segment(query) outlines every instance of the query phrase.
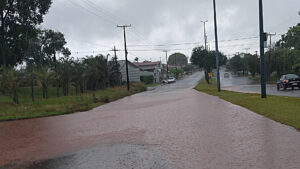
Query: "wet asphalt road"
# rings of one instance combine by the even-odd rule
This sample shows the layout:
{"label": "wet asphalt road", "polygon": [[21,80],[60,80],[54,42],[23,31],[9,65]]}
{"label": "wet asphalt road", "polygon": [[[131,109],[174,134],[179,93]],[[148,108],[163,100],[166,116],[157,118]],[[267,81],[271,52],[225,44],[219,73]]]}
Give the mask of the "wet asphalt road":
{"label": "wet asphalt road", "polygon": [[300,133],[294,129],[275,122],[238,106],[233,105],[216,97],[198,92],[191,88],[203,77],[202,73],[197,73],[174,84],[161,86],[155,90],[142,93],[119,100],[85,112],[53,117],[0,123],[0,169],[130,169],[241,169],[295,169],[300,168]]}
{"label": "wet asphalt road", "polygon": [[[230,77],[228,78],[224,78],[224,77],[225,72],[223,68],[220,72],[221,84],[222,88],[226,90],[241,92],[248,93],[259,93],[261,92],[261,88],[260,84],[256,84],[258,83],[251,80],[250,80],[246,77],[239,77],[228,72],[226,72],[230,74]],[[276,85],[267,85],[266,87],[267,95],[285,96],[294,97],[300,97],[300,89],[296,88],[293,90],[289,89],[285,91],[282,90],[278,91]]]}

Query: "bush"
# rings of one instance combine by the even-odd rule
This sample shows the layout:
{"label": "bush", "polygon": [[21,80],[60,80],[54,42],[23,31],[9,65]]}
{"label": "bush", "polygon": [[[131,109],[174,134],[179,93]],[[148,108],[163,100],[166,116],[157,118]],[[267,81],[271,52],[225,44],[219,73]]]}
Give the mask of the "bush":
{"label": "bush", "polygon": [[146,84],[152,84],[154,81],[154,77],[152,75],[149,75],[145,76],[140,76],[141,83],[142,82]]}

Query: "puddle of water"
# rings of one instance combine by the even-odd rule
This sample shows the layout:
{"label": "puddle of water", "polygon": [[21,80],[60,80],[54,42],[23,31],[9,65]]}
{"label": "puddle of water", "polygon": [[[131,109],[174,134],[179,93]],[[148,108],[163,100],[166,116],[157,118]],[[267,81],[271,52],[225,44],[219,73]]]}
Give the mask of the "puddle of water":
{"label": "puddle of water", "polygon": [[44,161],[33,162],[29,164],[23,164],[22,166],[12,165],[7,165],[0,168],[1,169],[14,169],[18,168],[27,169],[170,169],[172,168],[165,157],[164,153],[159,147],[151,146],[140,145],[124,144],[118,145],[109,145],[98,147],[93,148],[80,151],[53,159],[43,160]]}

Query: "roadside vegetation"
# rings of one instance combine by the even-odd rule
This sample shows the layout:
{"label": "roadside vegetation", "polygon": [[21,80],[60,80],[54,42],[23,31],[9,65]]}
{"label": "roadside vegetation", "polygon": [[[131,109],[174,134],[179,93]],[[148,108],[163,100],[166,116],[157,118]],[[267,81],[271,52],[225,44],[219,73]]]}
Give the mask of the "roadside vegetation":
{"label": "roadside vegetation", "polygon": [[[300,75],[300,23],[295,26],[290,28],[286,34],[282,35],[280,40],[273,44],[269,44],[268,50],[265,54],[265,61],[266,79],[268,83],[274,83],[283,75],[287,74],[291,74],[291,73]],[[251,75],[253,80],[260,81],[260,60],[258,54],[241,53],[237,53],[230,59],[228,61],[226,65],[227,69],[232,71],[237,74],[246,76]]]}
{"label": "roadside vegetation", "polygon": [[12,1],[8,3],[1,4],[1,8],[0,45],[0,120],[11,120],[38,117],[56,115],[88,110],[96,106],[139,92],[146,90],[146,86],[141,83],[135,83],[131,84],[131,90],[127,91],[123,86],[121,74],[117,56],[111,57],[108,55],[99,54],[76,59],[72,57],[71,52],[66,46],[67,43],[63,33],[47,29],[42,29],[38,26],[43,23],[43,16],[48,13],[52,3],[51,0],[40,1],[33,0],[29,2],[19,1]]}
{"label": "roadside vegetation", "polygon": [[228,91],[224,90],[220,92],[217,92],[216,80],[212,79],[210,84],[207,84],[203,79],[195,88],[196,90],[218,97],[232,103],[246,108],[252,111],[274,120],[281,123],[288,125],[300,130],[300,98],[289,97],[277,96],[271,96],[269,95],[267,99],[261,99],[261,95],[257,94],[253,94],[243,93]]}
{"label": "roadside vegetation", "polygon": [[48,92],[48,99],[43,99],[43,93],[41,89],[35,86],[35,95],[36,101],[32,103],[30,94],[32,89],[27,87],[20,88],[18,92],[19,96],[19,104],[13,103],[9,95],[0,95],[0,121],[15,120],[49,116],[60,115],[89,110],[96,107],[119,99],[136,93],[141,92],[146,90],[146,86],[142,83],[131,83],[131,90],[127,92],[127,88],[123,86],[94,91],[88,91],[84,93],[81,93],[76,96],[75,88],[71,88],[69,96],[65,96],[57,97],[55,92],[57,92],[55,87],[49,87]]}

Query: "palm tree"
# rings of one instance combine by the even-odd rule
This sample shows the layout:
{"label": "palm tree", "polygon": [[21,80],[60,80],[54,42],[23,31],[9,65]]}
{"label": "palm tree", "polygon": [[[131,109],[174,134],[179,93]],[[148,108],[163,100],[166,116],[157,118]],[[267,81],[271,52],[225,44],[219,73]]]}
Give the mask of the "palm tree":
{"label": "palm tree", "polygon": [[51,68],[45,66],[45,67],[40,68],[38,72],[37,71],[38,82],[40,87],[42,88],[43,96],[44,99],[48,99],[48,86],[50,82],[53,79],[54,73],[55,75],[54,71],[51,70]]}
{"label": "palm tree", "polygon": [[13,102],[17,104],[19,103],[18,92],[17,92],[19,85],[20,80],[21,82],[22,77],[19,72],[12,67],[7,67],[1,72],[0,77],[1,82],[0,84],[2,89],[8,91],[11,95],[13,99]]}

